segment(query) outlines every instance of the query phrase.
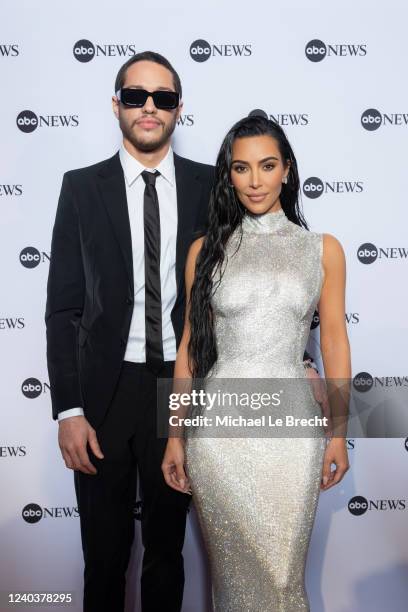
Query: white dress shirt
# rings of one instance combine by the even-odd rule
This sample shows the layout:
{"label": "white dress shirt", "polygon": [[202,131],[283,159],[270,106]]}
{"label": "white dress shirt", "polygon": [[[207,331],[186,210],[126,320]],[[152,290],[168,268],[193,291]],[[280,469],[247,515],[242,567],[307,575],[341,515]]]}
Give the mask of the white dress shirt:
{"label": "white dress shirt", "polygon": [[[134,305],[128,340],[124,357],[125,361],[146,362],[145,313],[145,272],[144,249],[144,215],[143,210],[145,183],[141,174],[144,170],[161,173],[156,180],[156,187],[159,205],[161,246],[160,251],[160,266],[161,288],[163,353],[165,361],[176,360],[176,340],[170,314],[176,299],[177,288],[176,279],[177,198],[173,152],[171,148],[156,168],[146,168],[131,155],[127,151],[122,143],[119,153],[120,160],[124,173],[132,243],[134,286]],[[83,408],[75,407],[58,413],[59,421],[72,416],[84,415]]]}

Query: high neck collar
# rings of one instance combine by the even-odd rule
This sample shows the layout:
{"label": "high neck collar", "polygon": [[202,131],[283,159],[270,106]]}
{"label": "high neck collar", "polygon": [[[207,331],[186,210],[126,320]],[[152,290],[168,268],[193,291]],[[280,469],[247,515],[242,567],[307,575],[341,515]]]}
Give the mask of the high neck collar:
{"label": "high neck collar", "polygon": [[246,211],[242,221],[242,227],[245,231],[255,233],[272,233],[284,227],[289,222],[283,209],[280,209],[276,212],[269,212],[261,214],[254,214],[248,211]]}

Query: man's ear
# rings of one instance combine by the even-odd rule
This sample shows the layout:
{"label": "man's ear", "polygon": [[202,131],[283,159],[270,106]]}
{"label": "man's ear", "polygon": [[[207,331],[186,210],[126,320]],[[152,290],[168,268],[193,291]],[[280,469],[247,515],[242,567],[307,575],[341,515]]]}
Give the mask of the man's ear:
{"label": "man's ear", "polygon": [[119,118],[119,101],[116,96],[117,95],[113,95],[112,98],[112,106],[113,112],[115,115],[118,120]]}
{"label": "man's ear", "polygon": [[183,101],[180,101],[177,111],[176,117],[177,115],[177,122],[179,119],[184,105]]}

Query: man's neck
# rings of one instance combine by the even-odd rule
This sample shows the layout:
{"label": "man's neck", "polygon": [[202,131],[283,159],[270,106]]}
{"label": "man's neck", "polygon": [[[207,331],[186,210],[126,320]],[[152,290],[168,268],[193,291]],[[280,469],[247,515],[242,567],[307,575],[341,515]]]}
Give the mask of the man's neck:
{"label": "man's neck", "polygon": [[149,152],[141,151],[132,145],[130,141],[124,138],[123,141],[123,145],[127,152],[146,168],[156,168],[159,164],[164,158],[167,154],[170,147],[170,141],[166,142],[163,146],[156,150]]}

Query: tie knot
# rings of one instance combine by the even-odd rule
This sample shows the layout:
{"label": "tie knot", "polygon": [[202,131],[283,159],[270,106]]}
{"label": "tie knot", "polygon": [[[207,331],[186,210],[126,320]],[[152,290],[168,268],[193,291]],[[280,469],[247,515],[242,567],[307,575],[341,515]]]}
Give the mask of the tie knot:
{"label": "tie knot", "polygon": [[144,181],[146,185],[155,185],[156,179],[160,174],[161,173],[156,170],[155,172],[151,172],[146,170],[144,170],[141,174]]}

